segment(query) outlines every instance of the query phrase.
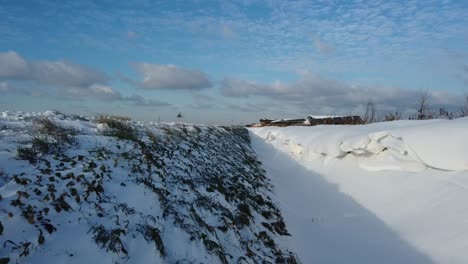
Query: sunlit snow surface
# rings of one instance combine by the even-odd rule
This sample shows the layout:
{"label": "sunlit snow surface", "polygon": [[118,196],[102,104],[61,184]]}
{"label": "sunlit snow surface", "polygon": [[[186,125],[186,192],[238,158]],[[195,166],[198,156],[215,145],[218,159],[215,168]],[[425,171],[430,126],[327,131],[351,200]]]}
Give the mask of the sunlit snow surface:
{"label": "sunlit snow surface", "polygon": [[274,127],[254,128],[250,129],[254,148],[273,182],[277,198],[292,236],[288,244],[296,249],[303,263],[468,263],[468,192],[468,117],[454,120],[398,121],[359,126],[337,126],[291,127],[282,128]]}

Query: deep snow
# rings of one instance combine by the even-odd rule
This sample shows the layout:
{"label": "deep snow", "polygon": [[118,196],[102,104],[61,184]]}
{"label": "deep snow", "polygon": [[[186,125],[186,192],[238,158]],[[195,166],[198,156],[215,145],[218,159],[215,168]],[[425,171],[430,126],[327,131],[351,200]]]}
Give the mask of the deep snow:
{"label": "deep snow", "polygon": [[289,241],[304,263],[468,263],[468,255],[468,136],[468,118],[454,120],[398,121],[359,126],[282,127],[250,128],[254,148],[275,187],[276,197],[292,236]]}

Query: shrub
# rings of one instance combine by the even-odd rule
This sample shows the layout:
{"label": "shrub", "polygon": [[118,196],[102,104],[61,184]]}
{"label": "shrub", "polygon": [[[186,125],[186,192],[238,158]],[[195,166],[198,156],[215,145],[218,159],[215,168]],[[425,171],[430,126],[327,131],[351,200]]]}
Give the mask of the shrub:
{"label": "shrub", "polygon": [[428,91],[420,91],[419,95],[418,95],[416,119],[418,120],[422,120],[433,119],[434,117],[434,113],[433,113],[429,104],[430,95]]}
{"label": "shrub", "polygon": [[165,246],[164,246],[159,229],[156,228],[146,224],[144,225],[140,225],[137,227],[137,231],[141,233],[144,237],[146,241],[153,241],[157,250],[158,250],[161,256],[164,257],[166,256]]}
{"label": "shrub", "polygon": [[391,121],[400,120],[401,118],[401,113],[397,112],[393,112],[395,113],[389,113],[385,114],[384,122],[385,121]]}
{"label": "shrub", "polygon": [[125,255],[129,255],[123,244],[120,238],[120,235],[126,235],[126,232],[122,229],[107,229],[102,225],[98,225],[100,226],[95,226],[91,228],[93,234],[93,238],[97,244],[104,248],[108,251],[111,251],[117,253],[123,252]]}
{"label": "shrub", "polygon": [[111,129],[103,134],[110,136],[113,136],[119,139],[124,140],[138,141],[138,137],[137,132],[132,126],[127,123],[130,119],[125,117],[105,116],[99,116],[96,120],[97,123],[105,124]]}
{"label": "shrub", "polygon": [[46,118],[39,118],[34,121],[36,126],[34,131],[32,133],[32,140],[26,143],[31,146],[19,146],[17,149],[17,157],[20,159],[29,161],[31,163],[36,163],[39,158],[43,155],[52,154],[59,154],[68,146],[75,144],[76,140],[74,136],[77,133],[71,129],[61,127],[50,120]]}
{"label": "shrub", "polygon": [[17,157],[22,160],[26,160],[33,164],[37,162],[38,157],[38,153],[31,147],[29,147],[19,146],[17,149]]}
{"label": "shrub", "polygon": [[43,137],[47,137],[53,139],[57,144],[61,146],[65,144],[72,144],[76,142],[74,136],[77,132],[72,129],[62,127],[56,124],[47,118],[40,118],[35,121],[37,128],[36,133],[43,136]]}
{"label": "shrub", "polygon": [[441,107],[439,110],[439,112],[437,116],[438,118],[445,119],[450,119],[450,120],[454,118],[455,115],[451,112],[448,111],[445,107]]}

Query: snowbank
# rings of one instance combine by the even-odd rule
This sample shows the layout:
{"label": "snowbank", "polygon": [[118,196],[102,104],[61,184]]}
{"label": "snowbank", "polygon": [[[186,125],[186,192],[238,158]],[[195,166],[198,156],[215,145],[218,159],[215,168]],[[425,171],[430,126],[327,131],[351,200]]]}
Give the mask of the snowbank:
{"label": "snowbank", "polygon": [[327,126],[305,127],[288,127],[284,128],[272,127],[254,128],[252,132],[269,141],[279,141],[290,145],[290,149],[297,155],[305,157],[316,157],[321,156],[330,158],[341,158],[348,155],[355,156],[360,167],[369,170],[388,170],[421,171],[428,167],[437,169],[457,171],[462,170],[468,170],[468,117],[454,120],[406,121],[398,121],[359,126]]}
{"label": "snowbank", "polygon": [[468,210],[465,206],[468,202],[468,118],[454,120],[398,121],[359,126],[278,127],[251,128],[254,149],[276,188],[277,198],[291,234],[291,247],[296,249],[302,263],[440,263],[461,264],[468,263]]}

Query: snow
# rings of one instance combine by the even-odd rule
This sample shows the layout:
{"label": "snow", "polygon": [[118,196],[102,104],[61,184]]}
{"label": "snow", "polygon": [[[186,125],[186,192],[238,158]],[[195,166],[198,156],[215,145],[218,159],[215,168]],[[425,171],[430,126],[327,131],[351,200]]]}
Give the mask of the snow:
{"label": "snow", "polygon": [[315,119],[319,119],[330,118],[342,117],[344,116],[334,115],[311,115],[307,116]]}
{"label": "snow", "polygon": [[280,119],[272,120],[271,123],[272,124],[286,122],[298,122],[298,123],[302,122],[306,122],[306,119],[300,118],[288,118],[284,119]]}
{"label": "snow", "polygon": [[[296,257],[302,263],[468,263],[468,122],[468,118],[452,120],[396,121],[368,125],[273,127],[251,128],[249,133],[243,128],[130,121],[120,121],[135,131],[137,139],[119,138],[108,124],[98,123],[96,118],[64,115],[55,111],[41,113],[1,112],[0,120],[0,258],[9,257],[11,263],[84,263],[89,262],[112,263],[235,263],[286,262]],[[57,153],[40,154],[36,163],[20,159],[16,151],[33,146],[32,137],[38,133],[39,122],[43,117],[74,133],[74,140]],[[100,235],[112,238],[106,242],[99,242]],[[52,135],[42,135],[48,140],[55,142]],[[163,249],[158,248],[158,238],[162,240]],[[142,231],[143,227],[152,229],[154,233]]]}
{"label": "snow", "polygon": [[[274,242],[288,235],[280,211],[271,200],[271,185],[251,148],[248,131],[243,128],[128,121],[119,121],[123,132],[115,131],[111,122],[104,125],[92,117],[69,116],[53,111],[40,113],[2,112],[0,119],[0,262],[19,263],[234,263],[258,263],[262,261],[285,263],[295,255],[290,249]],[[18,154],[21,149],[40,151],[29,160]],[[44,117],[55,125],[44,133]],[[33,148],[37,142],[46,142],[53,151],[43,150],[42,144]],[[66,138],[72,138],[69,143],[63,139],[63,132]],[[62,142],[56,150],[54,144]]]}
{"label": "snow", "polygon": [[[275,140],[292,142],[290,148],[301,155],[320,156],[335,158],[351,155],[356,157],[360,167],[370,170],[385,170],[390,169],[406,171],[423,170],[429,167],[444,170],[464,170],[468,169],[468,142],[466,134],[468,130],[468,117],[454,120],[406,121],[399,121],[379,123],[363,126],[317,126],[313,128],[307,127],[288,127],[284,128],[274,127],[266,127],[252,130],[258,135],[270,141]],[[375,162],[369,162],[369,157],[375,158]],[[374,154],[379,154],[377,158]]]}
{"label": "snow", "polygon": [[453,120],[397,121],[358,126],[275,127],[251,128],[252,144],[275,188],[276,198],[292,236],[285,244],[296,249],[302,263],[468,263],[468,253],[468,198],[468,118]]}

